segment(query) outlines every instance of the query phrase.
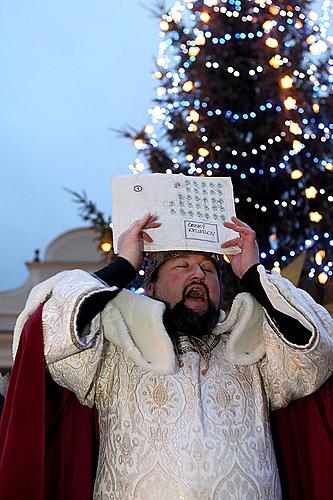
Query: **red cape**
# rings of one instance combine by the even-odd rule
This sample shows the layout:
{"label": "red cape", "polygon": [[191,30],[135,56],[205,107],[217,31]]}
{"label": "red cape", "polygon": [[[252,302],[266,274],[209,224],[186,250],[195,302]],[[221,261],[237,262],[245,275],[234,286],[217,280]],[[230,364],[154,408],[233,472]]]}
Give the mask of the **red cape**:
{"label": "red cape", "polygon": [[93,486],[97,460],[97,441],[96,412],[80,404],[73,393],[56,385],[46,373],[44,361],[42,325],[42,304],[25,324],[11,375],[0,425],[0,497],[7,500],[66,500],[87,500],[92,498]]}
{"label": "red cape", "polygon": [[[56,385],[46,373],[44,364],[41,305],[26,323],[21,338],[11,376],[0,426],[0,495],[7,500],[87,500],[92,498],[94,478],[96,469],[98,443],[96,419],[96,412],[81,405],[73,393]],[[312,395],[294,402],[285,409],[272,413],[272,427],[280,473],[284,499],[301,500],[325,500],[333,496],[333,377],[318,391]]]}
{"label": "red cape", "polygon": [[293,500],[324,500],[333,499],[333,376],[317,391],[312,395],[296,400],[283,409],[271,413],[271,425],[277,460],[279,465],[282,488],[284,493],[283,498]]}

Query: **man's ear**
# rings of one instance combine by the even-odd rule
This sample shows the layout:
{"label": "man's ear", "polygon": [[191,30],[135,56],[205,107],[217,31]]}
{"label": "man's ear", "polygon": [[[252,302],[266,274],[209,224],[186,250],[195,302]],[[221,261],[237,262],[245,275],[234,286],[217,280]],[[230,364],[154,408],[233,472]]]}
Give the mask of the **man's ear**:
{"label": "man's ear", "polygon": [[154,297],[155,287],[155,283],[150,282],[147,287],[146,290],[146,295],[149,297]]}

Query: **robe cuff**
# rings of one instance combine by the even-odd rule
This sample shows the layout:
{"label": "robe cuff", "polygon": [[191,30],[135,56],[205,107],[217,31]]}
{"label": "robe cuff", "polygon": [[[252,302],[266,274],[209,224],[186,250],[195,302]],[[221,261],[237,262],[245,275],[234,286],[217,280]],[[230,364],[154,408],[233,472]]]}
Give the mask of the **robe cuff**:
{"label": "robe cuff", "polygon": [[306,301],[304,301],[304,296],[305,292],[296,288],[286,279],[281,277],[278,273],[266,271],[265,267],[260,264],[257,268],[260,279],[260,283],[273,307],[282,313],[295,319],[305,327],[311,334],[307,343],[300,345],[292,342],[284,335],[280,332],[275,322],[274,323],[266,312],[267,318],[271,327],[284,342],[291,347],[302,350],[312,350],[318,344],[319,338],[319,330],[314,317],[306,306]]}

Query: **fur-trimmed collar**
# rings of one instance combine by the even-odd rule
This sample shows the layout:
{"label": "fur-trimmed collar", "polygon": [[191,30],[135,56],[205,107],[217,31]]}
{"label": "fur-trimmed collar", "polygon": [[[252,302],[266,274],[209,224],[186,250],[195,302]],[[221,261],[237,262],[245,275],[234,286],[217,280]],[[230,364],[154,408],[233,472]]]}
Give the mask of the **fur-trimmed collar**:
{"label": "fur-trimmed collar", "polygon": [[[111,342],[123,348],[134,361],[144,368],[160,373],[173,373],[175,368],[175,357],[172,343],[164,327],[163,320],[164,304],[153,299],[124,290],[108,303],[102,313],[102,319],[104,335]],[[236,296],[226,320],[222,312],[221,320],[215,328],[213,334],[218,335],[229,333],[226,348],[226,356],[231,363],[242,365],[252,364],[260,360],[265,354],[262,338],[263,310],[250,293],[242,293]],[[53,288],[69,271],[65,271],[36,286],[31,292],[24,309],[18,318],[14,329],[13,352],[15,356],[21,332],[24,324],[40,303],[46,300],[52,292]]]}

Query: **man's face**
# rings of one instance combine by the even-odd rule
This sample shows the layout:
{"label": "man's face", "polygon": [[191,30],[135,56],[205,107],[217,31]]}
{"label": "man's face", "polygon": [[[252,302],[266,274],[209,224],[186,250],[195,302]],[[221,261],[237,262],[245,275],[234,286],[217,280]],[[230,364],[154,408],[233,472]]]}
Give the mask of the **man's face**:
{"label": "man's face", "polygon": [[171,309],[178,303],[184,300],[185,307],[200,314],[206,313],[208,309],[210,301],[217,310],[220,302],[220,286],[218,274],[215,265],[209,257],[201,254],[189,253],[183,255],[170,259],[161,265],[158,271],[158,276],[156,282],[149,284],[147,288],[147,295],[151,297],[167,303]]}

